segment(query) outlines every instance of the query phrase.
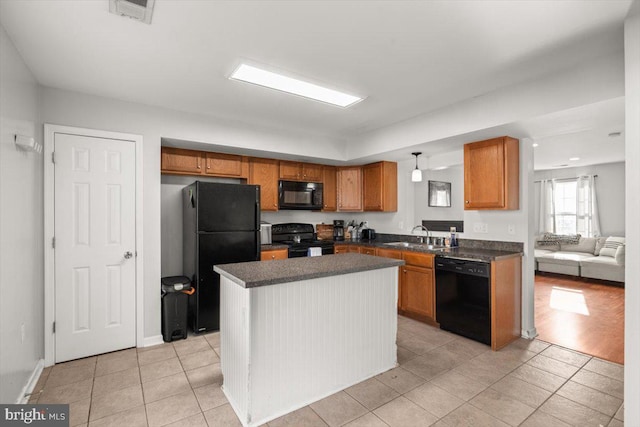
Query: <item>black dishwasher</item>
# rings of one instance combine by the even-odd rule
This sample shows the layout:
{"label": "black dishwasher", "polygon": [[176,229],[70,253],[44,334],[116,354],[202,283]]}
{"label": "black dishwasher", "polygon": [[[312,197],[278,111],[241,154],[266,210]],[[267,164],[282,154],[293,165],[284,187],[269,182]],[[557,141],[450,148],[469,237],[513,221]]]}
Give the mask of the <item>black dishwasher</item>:
{"label": "black dishwasher", "polygon": [[440,328],[486,344],[491,344],[490,277],[490,264],[485,262],[449,258],[436,256],[435,260],[436,284],[436,321],[440,324]]}

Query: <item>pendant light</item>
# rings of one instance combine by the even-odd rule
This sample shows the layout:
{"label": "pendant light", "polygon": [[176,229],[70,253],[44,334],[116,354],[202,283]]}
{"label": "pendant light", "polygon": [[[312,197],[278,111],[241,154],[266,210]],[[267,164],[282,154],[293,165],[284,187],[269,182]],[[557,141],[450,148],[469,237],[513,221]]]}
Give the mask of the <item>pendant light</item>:
{"label": "pendant light", "polygon": [[422,172],[418,167],[418,156],[422,154],[422,152],[415,152],[411,153],[416,157],[416,166],[414,170],[412,171],[411,180],[413,182],[421,182],[422,180]]}

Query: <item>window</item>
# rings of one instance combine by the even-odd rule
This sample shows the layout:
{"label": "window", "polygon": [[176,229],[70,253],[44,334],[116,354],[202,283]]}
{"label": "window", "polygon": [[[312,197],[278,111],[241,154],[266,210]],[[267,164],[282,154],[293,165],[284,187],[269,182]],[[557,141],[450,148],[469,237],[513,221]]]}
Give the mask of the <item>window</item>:
{"label": "window", "polygon": [[549,232],[564,235],[579,234],[585,237],[592,237],[600,235],[597,201],[594,176],[582,176],[574,179],[545,180],[540,181],[540,188],[539,201],[540,205],[538,229],[539,233]]}
{"label": "window", "polygon": [[555,232],[558,234],[568,235],[569,234],[577,234],[577,186],[577,180],[561,181],[555,183],[554,199],[555,209]]}

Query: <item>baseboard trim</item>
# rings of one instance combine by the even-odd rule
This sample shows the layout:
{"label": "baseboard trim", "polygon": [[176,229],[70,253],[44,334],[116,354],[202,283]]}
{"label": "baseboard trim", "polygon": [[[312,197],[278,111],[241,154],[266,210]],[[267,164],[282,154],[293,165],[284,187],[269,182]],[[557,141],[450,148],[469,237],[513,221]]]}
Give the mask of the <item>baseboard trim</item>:
{"label": "baseboard trim", "polygon": [[148,347],[158,345],[163,343],[163,336],[161,335],[158,335],[150,337],[145,337],[143,341],[143,347]]}
{"label": "baseboard trim", "polygon": [[43,359],[39,359],[29,379],[21,391],[15,402],[17,404],[24,404],[28,402],[29,396],[34,389],[37,383],[44,368],[45,363]]}
{"label": "baseboard trim", "polygon": [[529,339],[534,339],[538,334],[536,329],[535,327],[527,330],[523,329],[521,332],[521,336],[524,338]]}

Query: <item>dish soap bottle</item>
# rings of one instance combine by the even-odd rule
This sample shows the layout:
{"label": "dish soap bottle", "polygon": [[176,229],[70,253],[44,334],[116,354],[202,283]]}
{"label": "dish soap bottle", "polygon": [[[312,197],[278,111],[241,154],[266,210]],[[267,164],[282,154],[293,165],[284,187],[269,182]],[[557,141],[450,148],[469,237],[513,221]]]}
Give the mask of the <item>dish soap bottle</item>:
{"label": "dish soap bottle", "polygon": [[450,247],[457,247],[458,245],[456,230],[456,227],[450,227],[450,233],[451,231],[450,240]]}

